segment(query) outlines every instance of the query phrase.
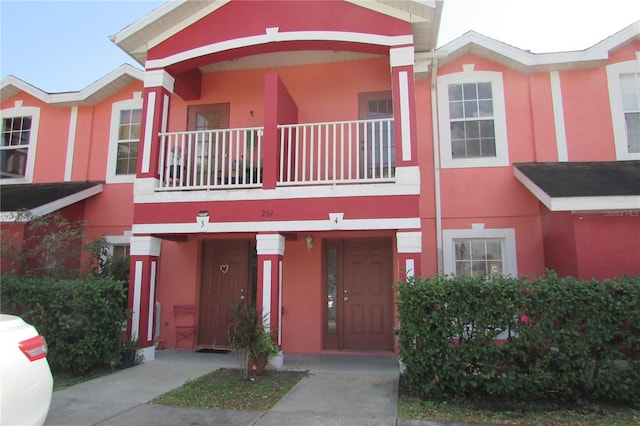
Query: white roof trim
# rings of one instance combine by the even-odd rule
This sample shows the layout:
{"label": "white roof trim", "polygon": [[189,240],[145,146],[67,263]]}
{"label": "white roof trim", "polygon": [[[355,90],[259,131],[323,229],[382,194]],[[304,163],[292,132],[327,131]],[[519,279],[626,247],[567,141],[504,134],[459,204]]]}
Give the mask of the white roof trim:
{"label": "white roof trim", "polygon": [[551,211],[583,211],[598,212],[618,210],[638,210],[640,203],[640,195],[623,195],[601,196],[569,197],[551,197],[523,173],[515,167],[513,169],[514,175],[531,193]]}
{"label": "white roof trim", "polygon": [[[98,194],[103,191],[103,184],[96,184],[96,185],[75,193],[29,210],[30,216],[19,221],[28,222],[33,217],[39,217],[54,212]],[[15,222],[19,216],[18,212],[2,212],[0,215],[0,222]]]}
{"label": "white roof trim", "polygon": [[116,44],[120,43],[124,40],[130,37],[150,24],[154,22],[163,16],[178,8],[189,0],[172,0],[174,1],[169,1],[156,9],[152,11],[142,18],[136,21],[110,37],[111,40]]}
{"label": "white roof trim", "polygon": [[147,42],[146,46],[139,46],[136,50],[136,52],[145,52],[149,49],[153,48],[194,23],[205,17],[209,14],[230,2],[232,0],[219,0],[202,9],[198,12],[179,22],[180,23],[161,33],[157,36]]}
{"label": "white roof trim", "polygon": [[[148,50],[158,45],[205,16],[229,3],[232,0],[175,0],[167,3],[110,37],[111,40],[139,63],[144,64],[147,58]],[[407,0],[403,1],[379,0],[344,0],[350,3],[385,15],[411,23],[413,27],[421,27],[434,22],[434,26],[438,26],[442,9],[443,0]],[[433,39],[430,43],[435,45],[435,34],[431,34]],[[418,45],[422,40],[417,40]]]}
{"label": "white roof trim", "polygon": [[599,64],[609,58],[609,52],[631,39],[640,37],[640,20],[616,33],[587,49],[579,51],[548,53],[536,54],[507,44],[472,31],[466,33],[454,40],[438,48],[437,52],[448,52],[450,57],[455,55],[457,51],[469,49],[474,46],[487,50],[503,57],[515,67],[539,68],[550,69],[573,64],[594,62],[594,64]]}
{"label": "white roof trim", "polygon": [[45,92],[13,76],[9,76],[0,83],[0,92],[3,100],[13,96],[20,91],[25,92],[35,97],[48,104],[70,104],[74,105],[83,104],[91,104],[90,98],[104,90],[121,78],[126,76],[142,81],[144,75],[143,71],[128,64],[124,64],[118,68],[80,91],[76,92],[54,93],[53,94]]}

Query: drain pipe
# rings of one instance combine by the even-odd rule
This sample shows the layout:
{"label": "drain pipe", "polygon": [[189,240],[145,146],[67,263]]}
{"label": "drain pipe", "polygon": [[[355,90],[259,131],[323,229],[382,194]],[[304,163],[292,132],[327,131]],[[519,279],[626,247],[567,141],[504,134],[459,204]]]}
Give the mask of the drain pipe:
{"label": "drain pipe", "polygon": [[432,137],[433,143],[434,167],[434,187],[435,209],[436,235],[436,244],[437,270],[438,274],[443,274],[443,251],[442,228],[441,193],[440,170],[439,131],[437,107],[437,94],[436,89],[438,62],[436,55],[432,58],[431,77],[431,105],[432,125],[433,133]]}

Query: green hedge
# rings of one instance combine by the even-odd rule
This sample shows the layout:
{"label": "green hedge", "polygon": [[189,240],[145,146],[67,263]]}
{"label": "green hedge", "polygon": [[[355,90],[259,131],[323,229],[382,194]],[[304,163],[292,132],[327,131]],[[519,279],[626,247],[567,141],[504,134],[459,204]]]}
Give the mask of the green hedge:
{"label": "green hedge", "polygon": [[121,361],[120,336],[123,324],[127,317],[125,306],[126,295],[122,282],[109,279],[89,278],[82,280],[57,280],[49,278],[27,278],[4,274],[2,278],[2,312],[19,315],[26,321],[34,325],[47,341],[49,353],[48,359],[53,369],[80,374],[97,367],[113,366]]}
{"label": "green hedge", "polygon": [[561,278],[550,271],[547,276],[533,281],[511,278],[486,279],[467,277],[413,277],[397,286],[401,329],[399,333],[400,356],[406,368],[402,379],[412,393],[425,398],[438,398],[444,396],[496,396],[512,400],[533,400],[556,399],[571,401],[581,399],[619,402],[640,406],[640,280],[628,278],[600,281],[583,281],[572,278]]}

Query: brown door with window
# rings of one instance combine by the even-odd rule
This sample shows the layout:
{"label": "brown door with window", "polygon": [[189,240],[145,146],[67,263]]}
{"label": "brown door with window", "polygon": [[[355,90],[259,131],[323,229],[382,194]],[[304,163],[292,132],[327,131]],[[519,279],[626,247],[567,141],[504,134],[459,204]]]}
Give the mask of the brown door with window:
{"label": "brown door with window", "polygon": [[231,310],[235,302],[242,302],[251,303],[251,296],[252,287],[250,283],[250,269],[249,241],[243,240],[231,240],[227,241],[207,241],[203,243],[202,273],[201,280],[201,294],[199,310],[199,323],[198,346],[210,348],[229,348],[228,328],[231,321]]}
{"label": "brown door with window", "polygon": [[360,350],[393,350],[392,256],[390,239],[355,239],[336,242],[328,242],[326,254],[326,310],[325,348]]}

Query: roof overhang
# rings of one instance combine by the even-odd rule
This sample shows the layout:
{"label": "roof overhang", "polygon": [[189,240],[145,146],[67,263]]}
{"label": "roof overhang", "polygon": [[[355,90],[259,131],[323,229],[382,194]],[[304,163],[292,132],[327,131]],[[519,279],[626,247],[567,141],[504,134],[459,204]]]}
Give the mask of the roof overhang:
{"label": "roof overhang", "polygon": [[541,202],[551,211],[598,212],[629,210],[640,210],[640,161],[622,161],[620,162],[573,162],[551,163],[520,163],[514,164],[513,172],[515,177]]}
{"label": "roof overhang", "polygon": [[62,107],[77,106],[86,106],[95,105],[103,101],[117,93],[132,83],[142,81],[144,75],[143,71],[128,64],[125,64],[78,92],[54,93],[53,94],[45,92],[13,76],[9,76],[0,83],[0,99],[4,100],[12,97],[21,92],[25,92],[46,103]]}
{"label": "roof overhang", "polygon": [[466,53],[473,53],[522,72],[536,72],[561,71],[571,69],[581,69],[597,67],[603,64],[609,57],[611,51],[633,40],[640,40],[640,21],[638,21],[585,50],[577,51],[550,53],[533,53],[504,43],[472,31],[466,33],[454,40],[438,48],[436,52],[447,53],[439,62],[441,66],[452,61]]}
{"label": "roof overhang", "polygon": [[[146,66],[147,56],[148,51],[194,23],[229,3],[232,0],[204,0],[194,1],[182,0],[180,1],[170,1],[110,37],[111,40],[141,65]],[[351,3],[410,23],[412,28],[413,36],[413,42],[416,52],[431,51],[436,47],[443,6],[443,0],[345,0]]]}
{"label": "roof overhang", "polygon": [[0,214],[0,222],[25,222],[34,217],[42,216],[59,210],[86,199],[102,192],[104,183],[96,181],[88,181],[86,182],[69,182],[29,184],[2,185],[0,193],[0,203],[2,210]]}

